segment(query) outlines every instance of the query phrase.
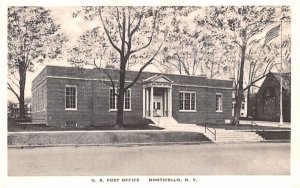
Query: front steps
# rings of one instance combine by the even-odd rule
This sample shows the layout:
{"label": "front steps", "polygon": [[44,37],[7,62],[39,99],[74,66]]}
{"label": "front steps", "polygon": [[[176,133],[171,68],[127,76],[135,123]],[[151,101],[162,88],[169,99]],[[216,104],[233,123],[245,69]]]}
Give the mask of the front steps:
{"label": "front steps", "polygon": [[196,124],[182,124],[177,122],[174,118],[170,117],[154,117],[150,119],[154,122],[154,125],[168,130],[176,130],[177,128],[181,129],[182,128],[192,127],[196,127]]}
{"label": "front steps", "polygon": [[[216,138],[214,134],[207,130],[205,131],[205,127],[201,126],[197,126],[196,124],[182,124],[177,122],[174,118],[170,117],[155,117],[150,119],[155,123],[151,125],[154,125],[160,127],[168,131],[175,131],[194,132],[198,132],[203,134],[211,140],[212,142],[217,143],[240,143],[255,142],[259,142],[263,141],[263,138],[254,132],[246,131],[227,130],[218,128],[215,128],[216,132]],[[215,131],[211,128],[208,128],[213,132]]]}
{"label": "front steps", "polygon": [[229,130],[221,129],[216,129],[216,139],[215,141],[215,136],[211,133],[207,131],[205,134],[210,140],[216,143],[237,143],[254,142],[259,142],[263,141],[263,138],[254,132],[238,131]]}

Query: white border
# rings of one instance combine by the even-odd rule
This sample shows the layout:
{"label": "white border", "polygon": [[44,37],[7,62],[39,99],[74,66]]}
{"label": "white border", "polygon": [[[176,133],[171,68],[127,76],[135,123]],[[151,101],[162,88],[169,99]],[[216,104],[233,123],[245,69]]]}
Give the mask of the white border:
{"label": "white border", "polygon": [[[77,103],[78,99],[78,94],[77,85],[65,85],[64,95],[65,105],[65,110],[68,111],[77,111],[78,109]],[[67,108],[66,105],[66,100],[67,102],[66,97],[66,90],[68,87],[72,88],[70,87],[75,87],[76,91],[76,96],[75,101],[76,99],[75,103],[76,107],[74,108]]]}
{"label": "white border", "polygon": [[[125,109],[125,96],[124,97],[124,107],[123,111],[125,112],[129,112],[132,111],[132,103],[131,105],[132,100],[130,99],[132,99],[132,95],[131,88],[128,89],[124,92],[129,91],[130,95],[129,101],[130,103],[130,107],[129,109]],[[112,109],[110,109],[110,91],[114,88],[110,87],[109,92],[109,110],[107,111],[112,112],[117,112],[117,103],[117,98],[115,98],[115,106],[116,108]],[[123,94],[125,95],[125,93]]]}
{"label": "white border", "polygon": [[[223,94],[221,93],[216,93],[216,97],[217,95],[221,95],[221,110],[218,110],[216,109],[217,114],[218,113],[222,113],[223,111]],[[216,103],[217,103],[217,99],[215,98],[216,99]]]}
{"label": "white border", "polygon": [[[158,183],[145,185],[137,184],[126,184],[122,183],[110,184],[99,184],[93,185],[87,180],[92,177],[76,177],[7,177],[7,149],[6,145],[7,139],[7,127],[5,126],[7,122],[6,110],[7,100],[7,92],[6,85],[7,77],[6,73],[7,67],[7,63],[2,63],[3,71],[0,75],[1,84],[0,89],[1,96],[0,101],[1,106],[0,111],[0,117],[2,125],[0,129],[0,164],[1,168],[0,175],[0,187],[9,188],[21,187],[26,188],[41,187],[45,188],[62,187],[100,187],[98,186],[113,187],[127,186],[134,187],[166,187],[170,186],[175,187],[224,187],[226,184],[232,188],[248,188],[259,187],[264,188],[268,187],[277,188],[297,188],[300,184],[300,157],[299,152],[300,134],[300,126],[299,111],[298,107],[300,103],[299,95],[300,91],[295,84],[300,81],[300,68],[299,64],[300,60],[300,54],[298,50],[300,27],[300,9],[298,0],[289,0],[285,1],[279,0],[257,0],[247,1],[235,0],[227,1],[211,0],[193,1],[189,0],[179,1],[178,0],[172,1],[168,0],[164,1],[152,0],[154,1],[143,1],[139,0],[127,1],[104,1],[92,0],[86,1],[78,0],[66,1],[54,0],[50,1],[30,0],[14,0],[2,2],[0,14],[1,24],[0,29],[1,35],[0,56],[2,60],[6,60],[7,52],[7,43],[6,39],[7,35],[6,20],[7,14],[6,9],[8,5],[32,5],[53,6],[98,5],[196,5],[200,6],[209,5],[243,5],[247,4],[256,5],[278,5],[287,4],[292,6],[292,86],[292,126],[292,137],[291,160],[291,176],[202,176],[196,176],[201,180],[197,184],[181,183]],[[141,177],[142,180],[148,177]]]}
{"label": "white border", "polygon": [[[193,110],[187,110],[183,109],[185,110],[180,110],[180,96],[179,99],[179,112],[189,112],[194,113],[192,112],[197,112],[197,93],[194,91],[179,91],[179,96],[181,92],[182,93],[190,93],[190,94],[194,93],[195,95],[195,109]],[[192,107],[191,103],[191,99],[190,102],[190,107]],[[184,109],[184,105],[183,103],[183,107]]]}

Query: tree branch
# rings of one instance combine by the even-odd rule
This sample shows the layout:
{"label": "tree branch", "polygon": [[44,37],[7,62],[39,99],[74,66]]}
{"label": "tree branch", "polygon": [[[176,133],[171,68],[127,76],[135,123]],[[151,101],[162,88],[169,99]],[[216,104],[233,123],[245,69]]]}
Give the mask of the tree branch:
{"label": "tree branch", "polygon": [[251,83],[246,87],[243,89],[243,93],[245,91],[257,82],[265,77],[266,77],[267,74],[266,74],[264,75],[263,75]]}
{"label": "tree branch", "polygon": [[[155,13],[154,21],[152,29],[151,35],[147,44],[144,46],[138,49],[134,50],[133,50],[129,53],[131,54],[135,53],[146,48],[151,44],[153,37],[156,24],[157,14],[157,10]],[[130,32],[133,33],[130,35],[132,38],[132,35],[134,32]],[[140,25],[140,20],[139,23],[138,25]]]}
{"label": "tree branch", "polygon": [[12,78],[8,77],[11,82],[16,86],[19,88],[21,87],[16,83],[15,82]]}
{"label": "tree branch", "polygon": [[[189,68],[189,64],[187,63],[183,60],[182,63],[184,70],[187,75],[190,75]],[[186,58],[185,59],[186,61]]]}
{"label": "tree branch", "polygon": [[14,73],[11,73],[18,82],[20,81],[16,76]]}
{"label": "tree branch", "polygon": [[139,78],[144,69],[153,61],[155,57],[159,52],[162,46],[166,39],[166,35],[167,36],[166,34],[162,43],[161,43],[158,49],[151,58],[151,59],[148,60],[140,69],[138,73],[132,82],[124,88],[126,90],[132,87],[136,82]]}
{"label": "tree branch", "polygon": [[131,38],[136,31],[137,31],[140,26],[141,20],[143,16],[143,14],[140,14],[138,22],[134,29],[130,32],[130,36]]}
{"label": "tree branch", "polygon": [[104,73],[106,76],[107,77],[109,78],[111,84],[104,82],[103,83],[112,87],[113,87],[113,90],[115,90],[115,85],[112,78],[109,73],[105,70],[98,66],[97,65],[95,61],[95,60],[94,58],[94,62],[93,62],[95,67],[100,71]]}
{"label": "tree branch", "polygon": [[109,41],[113,47],[114,48],[121,54],[121,50],[115,45],[110,35],[109,36],[109,32],[106,27],[103,20],[101,11],[101,9],[99,13],[100,15],[101,21],[106,34],[109,40]]}
{"label": "tree branch", "polygon": [[232,42],[236,44],[241,48],[242,48],[242,45],[238,42],[236,40]]}
{"label": "tree branch", "polygon": [[16,96],[19,101],[20,99],[20,98],[16,91],[13,89],[9,83],[7,83],[8,85],[8,89],[13,92],[15,96]]}
{"label": "tree branch", "polygon": [[122,37],[121,33],[121,29],[122,25],[121,27],[119,12],[118,7],[116,7],[116,9],[117,15],[115,17],[117,21],[118,26],[118,30],[120,38],[123,42],[124,39]]}

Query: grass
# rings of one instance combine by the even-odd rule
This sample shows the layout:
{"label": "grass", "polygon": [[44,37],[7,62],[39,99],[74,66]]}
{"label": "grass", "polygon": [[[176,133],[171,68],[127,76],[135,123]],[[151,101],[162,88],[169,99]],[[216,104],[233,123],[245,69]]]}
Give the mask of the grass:
{"label": "grass", "polygon": [[261,132],[263,131],[257,131],[259,132],[255,132],[258,134],[266,140],[290,140],[290,135],[291,135],[290,131],[267,131]]}
{"label": "grass", "polygon": [[[107,126],[109,125],[103,126],[98,126],[78,127],[53,127],[47,126],[44,124],[33,124],[29,122],[21,124],[11,119],[9,120],[8,121],[8,132],[17,132],[46,131],[62,131],[91,130],[115,130],[113,126]],[[147,125],[147,124],[142,123],[140,124],[126,124],[123,126],[123,130],[161,130],[162,128]]]}
{"label": "grass", "polygon": [[[227,130],[239,130],[250,131],[252,130],[251,125],[252,124],[241,124],[238,126],[234,126],[230,124],[207,124],[207,127],[218,128],[224,129]],[[260,126],[254,125],[253,127],[254,131],[255,129],[260,130],[264,129],[265,130],[290,130],[290,128],[282,127],[276,127]]]}
{"label": "grass", "polygon": [[121,144],[149,144],[172,143],[176,143],[181,142],[188,143],[203,142],[207,143],[210,142],[208,138],[201,133],[187,132],[161,131],[141,131],[135,132],[130,131],[112,132],[71,132],[59,132],[54,134],[47,132],[46,133],[32,132],[30,134],[14,133],[10,133],[8,136],[8,145],[20,147],[25,146],[48,146],[71,145],[100,145],[104,144],[108,145]]}

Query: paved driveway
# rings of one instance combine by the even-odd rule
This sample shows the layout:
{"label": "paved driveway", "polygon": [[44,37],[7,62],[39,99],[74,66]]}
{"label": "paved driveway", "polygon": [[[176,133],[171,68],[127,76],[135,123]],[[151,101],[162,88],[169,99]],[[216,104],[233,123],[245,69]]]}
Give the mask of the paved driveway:
{"label": "paved driveway", "polygon": [[15,176],[29,176],[77,175],[96,175],[100,176],[105,175],[286,175],[290,174],[290,143],[252,143],[250,144],[213,144],[191,145],[142,146],[122,147],[95,147],[58,147],[22,149],[8,148],[8,175]]}

